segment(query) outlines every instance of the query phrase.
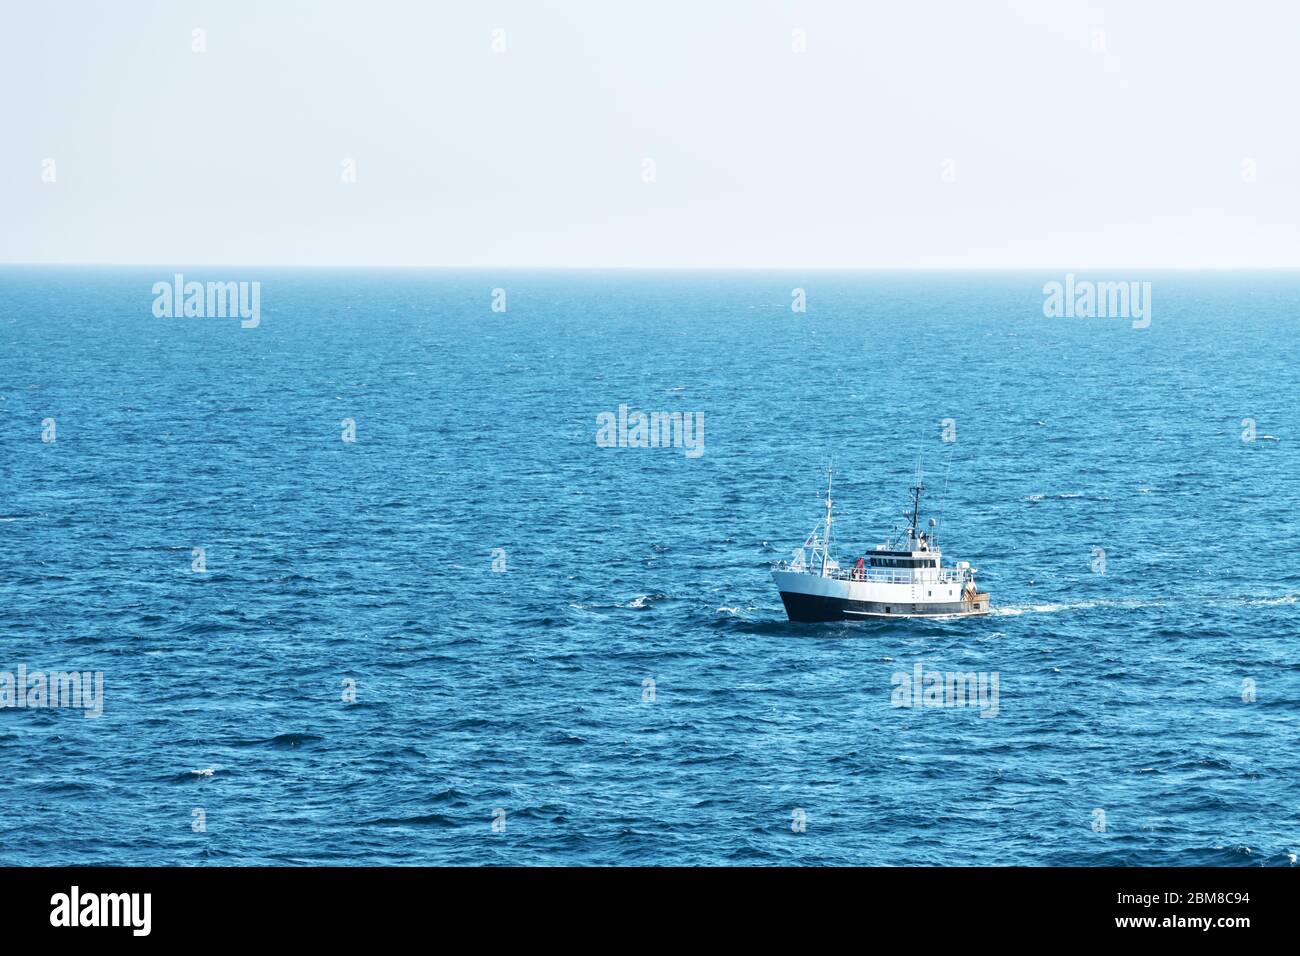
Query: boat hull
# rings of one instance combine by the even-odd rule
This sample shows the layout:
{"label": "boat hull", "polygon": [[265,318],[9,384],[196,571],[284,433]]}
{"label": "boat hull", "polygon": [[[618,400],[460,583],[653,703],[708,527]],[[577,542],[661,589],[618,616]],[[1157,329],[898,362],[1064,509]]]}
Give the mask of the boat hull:
{"label": "boat hull", "polygon": [[913,603],[891,603],[855,600],[824,595],[782,591],[780,594],[790,622],[823,622],[877,618],[956,617],[988,614],[988,604],[984,601],[978,609],[976,603],[961,601],[917,604]]}
{"label": "boat hull", "polygon": [[826,577],[788,570],[776,570],[773,575],[790,621],[816,622],[886,618],[938,618],[987,615],[990,607],[989,594],[978,593],[971,597],[960,586],[945,582],[886,583]]}

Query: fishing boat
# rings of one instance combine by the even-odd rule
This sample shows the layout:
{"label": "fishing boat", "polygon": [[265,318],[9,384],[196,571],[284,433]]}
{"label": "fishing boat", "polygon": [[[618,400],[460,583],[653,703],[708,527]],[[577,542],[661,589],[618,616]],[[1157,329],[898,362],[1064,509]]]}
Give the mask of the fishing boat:
{"label": "fishing boat", "polygon": [[974,580],[977,570],[964,560],[944,568],[933,517],[927,531],[920,528],[923,477],[919,462],[905,528],[886,538],[885,542],[857,558],[852,567],[841,567],[835,556],[832,541],[832,474],[828,474],[824,517],[789,559],[774,564],[772,574],[790,621],[818,622],[878,618],[949,618],[988,614],[991,595],[980,591]]}

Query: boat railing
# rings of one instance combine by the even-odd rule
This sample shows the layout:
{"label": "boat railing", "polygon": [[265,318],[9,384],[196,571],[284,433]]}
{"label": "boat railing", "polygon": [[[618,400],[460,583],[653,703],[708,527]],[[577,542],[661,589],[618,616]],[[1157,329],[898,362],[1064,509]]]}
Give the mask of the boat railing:
{"label": "boat railing", "polygon": [[[852,567],[842,567],[830,571],[826,576],[838,580],[859,581],[877,583],[918,584],[959,584],[966,580],[968,571],[946,568],[938,569],[894,570],[866,567],[859,569]],[[786,561],[780,561],[774,566],[776,570],[793,571],[821,576],[816,570],[804,565],[793,565]]]}
{"label": "boat railing", "polygon": [[906,571],[865,568],[861,569],[849,568],[842,568],[831,572],[830,576],[840,580],[863,581],[878,583],[922,584],[948,584],[959,583],[963,580],[960,571],[946,569],[919,569],[915,571]]}

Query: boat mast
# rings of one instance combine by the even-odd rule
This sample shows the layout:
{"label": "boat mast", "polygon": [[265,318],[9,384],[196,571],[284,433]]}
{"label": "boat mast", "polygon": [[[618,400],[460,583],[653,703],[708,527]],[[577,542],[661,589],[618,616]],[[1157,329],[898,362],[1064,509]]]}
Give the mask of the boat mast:
{"label": "boat mast", "polygon": [[826,512],[823,539],[821,575],[825,576],[827,572],[827,566],[831,537],[832,511],[832,499],[833,465],[828,470],[828,485],[825,502],[826,506]]}
{"label": "boat mast", "polygon": [[919,520],[919,505],[923,488],[923,476],[921,460],[918,455],[916,482],[911,488],[912,502],[911,512],[907,516],[909,520],[909,546],[917,540],[917,527]]}

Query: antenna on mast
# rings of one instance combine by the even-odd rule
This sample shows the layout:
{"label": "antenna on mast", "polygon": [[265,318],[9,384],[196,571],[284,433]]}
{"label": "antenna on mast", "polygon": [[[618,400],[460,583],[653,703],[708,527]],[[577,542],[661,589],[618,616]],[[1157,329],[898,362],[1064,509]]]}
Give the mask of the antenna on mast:
{"label": "antenna on mast", "polygon": [[831,543],[832,508],[833,504],[832,495],[834,462],[832,456],[832,462],[828,469],[828,482],[825,500],[826,512],[823,538],[822,565],[822,573],[825,574]]}
{"label": "antenna on mast", "polygon": [[917,536],[917,527],[919,520],[919,506],[922,492],[924,487],[923,482],[922,455],[918,455],[917,462],[915,484],[911,487],[912,503],[911,513],[907,515],[909,522],[909,538],[914,542]]}

